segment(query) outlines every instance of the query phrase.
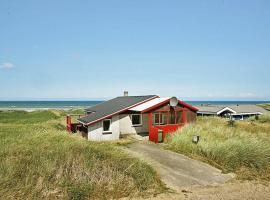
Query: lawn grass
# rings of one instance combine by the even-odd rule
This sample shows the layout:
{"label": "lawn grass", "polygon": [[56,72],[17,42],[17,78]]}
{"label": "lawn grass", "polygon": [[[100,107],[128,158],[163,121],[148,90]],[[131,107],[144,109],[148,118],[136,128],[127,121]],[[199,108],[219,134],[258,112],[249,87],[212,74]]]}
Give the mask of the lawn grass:
{"label": "lawn grass", "polygon": [[[202,160],[211,164],[223,170],[223,172],[232,172],[236,173],[239,179],[251,179],[270,180],[270,123],[264,120],[252,121],[254,120],[246,121],[237,121],[234,126],[229,126],[227,119],[212,117],[203,117],[198,119],[195,124],[187,125],[170,136],[166,140],[166,148],[170,149],[170,150],[185,154],[188,156]],[[200,140],[198,144],[194,144],[192,141],[192,135],[200,135]]]}
{"label": "lawn grass", "polygon": [[67,134],[64,124],[65,120],[63,111],[41,111],[28,113],[26,112],[17,111],[13,112],[0,112],[0,199],[103,199],[107,199],[148,195],[164,191],[164,187],[156,173],[149,165],[136,158],[132,157],[121,150],[116,143],[106,143],[90,142],[80,137]]}

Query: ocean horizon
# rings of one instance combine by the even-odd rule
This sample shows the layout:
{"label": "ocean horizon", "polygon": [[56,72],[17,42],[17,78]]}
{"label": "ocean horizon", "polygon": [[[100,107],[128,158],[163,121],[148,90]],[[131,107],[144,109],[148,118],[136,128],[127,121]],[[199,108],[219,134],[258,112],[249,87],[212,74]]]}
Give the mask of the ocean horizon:
{"label": "ocean horizon", "polygon": [[[22,109],[68,109],[85,108],[93,106],[103,102],[105,101],[0,101],[0,109],[6,109],[10,110],[15,109],[13,110]],[[209,100],[211,101],[184,101],[194,106],[205,105],[245,105],[243,104],[254,105],[261,104],[270,103],[270,101],[213,101]]]}

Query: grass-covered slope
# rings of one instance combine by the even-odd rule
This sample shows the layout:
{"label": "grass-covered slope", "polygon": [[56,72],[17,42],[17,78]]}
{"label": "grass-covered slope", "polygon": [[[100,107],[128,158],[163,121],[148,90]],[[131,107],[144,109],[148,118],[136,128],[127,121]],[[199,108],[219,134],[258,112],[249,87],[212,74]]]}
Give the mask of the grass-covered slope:
{"label": "grass-covered slope", "polygon": [[255,117],[250,117],[248,120],[248,121],[253,122],[266,123],[270,124],[270,114],[264,114],[256,117],[254,116]]}
{"label": "grass-covered slope", "polygon": [[[185,126],[184,128],[180,129],[174,134],[167,138],[166,145],[167,148],[174,151],[185,154],[191,157],[200,159],[209,163],[221,169],[225,172],[233,172],[237,174],[239,179],[263,179],[270,180],[270,122],[262,123],[260,121],[237,121],[234,127],[228,126],[227,119],[208,117],[198,118],[198,121],[194,124]],[[192,135],[200,135],[200,140],[198,144],[192,143]]]}
{"label": "grass-covered slope", "polygon": [[270,103],[266,104],[258,104],[258,106],[263,107],[265,109],[270,110]]}
{"label": "grass-covered slope", "polygon": [[160,191],[163,187],[155,172],[150,166],[139,160],[130,156],[125,153],[113,143],[100,143],[90,142],[78,137],[69,135],[65,132],[64,119],[63,113],[49,111],[28,113],[24,112],[0,112],[0,199],[54,199],[58,198],[63,199],[95,199],[100,198],[104,199],[138,195],[143,195]]}

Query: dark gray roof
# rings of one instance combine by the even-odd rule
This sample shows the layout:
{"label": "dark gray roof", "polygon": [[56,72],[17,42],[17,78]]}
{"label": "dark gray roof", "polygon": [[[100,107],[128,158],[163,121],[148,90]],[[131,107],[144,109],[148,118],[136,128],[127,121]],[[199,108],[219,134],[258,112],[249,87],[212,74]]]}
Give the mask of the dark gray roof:
{"label": "dark gray roof", "polygon": [[78,121],[83,123],[84,124],[89,124],[107,117],[113,114],[127,109],[132,106],[145,101],[149,99],[149,100],[155,97],[158,97],[155,95],[150,95],[146,96],[125,96],[117,97],[115,98],[86,109],[87,112],[92,112],[92,113],[82,118],[78,119]]}
{"label": "dark gray roof", "polygon": [[252,113],[260,113],[265,114],[263,113],[268,113],[270,112],[261,107],[254,105],[227,105],[229,106],[223,105],[207,105],[205,106],[197,106],[198,110],[199,109],[198,113],[209,114],[216,114],[223,109],[227,107],[235,111],[237,113],[235,114]]}
{"label": "dark gray roof", "polygon": [[204,113],[213,114],[217,114],[217,112],[221,110],[227,106],[212,105],[206,105],[204,106],[196,106],[199,110],[198,109],[198,113]]}
{"label": "dark gray roof", "polygon": [[231,106],[229,107],[235,111],[237,112],[235,113],[254,113],[258,112],[263,114],[266,113],[270,113],[265,109],[256,105],[233,105],[235,106]]}

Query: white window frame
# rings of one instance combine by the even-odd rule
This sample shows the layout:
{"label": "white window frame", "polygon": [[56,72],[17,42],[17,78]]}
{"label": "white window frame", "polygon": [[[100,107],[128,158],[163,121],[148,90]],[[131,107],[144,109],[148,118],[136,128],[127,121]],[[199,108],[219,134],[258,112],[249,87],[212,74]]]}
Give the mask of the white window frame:
{"label": "white window frame", "polygon": [[[111,132],[111,128],[112,120],[110,119],[104,119],[102,122],[102,131],[103,133],[107,133]],[[104,121],[110,121],[110,123],[109,130],[105,131],[104,130],[104,125],[103,127],[104,123],[103,125]]]}
{"label": "white window frame", "polygon": [[[131,114],[131,123],[133,127],[140,126],[142,126],[142,114]],[[133,118],[132,120],[133,116],[136,116],[134,115],[139,115],[140,117],[140,124],[133,124]]]}

